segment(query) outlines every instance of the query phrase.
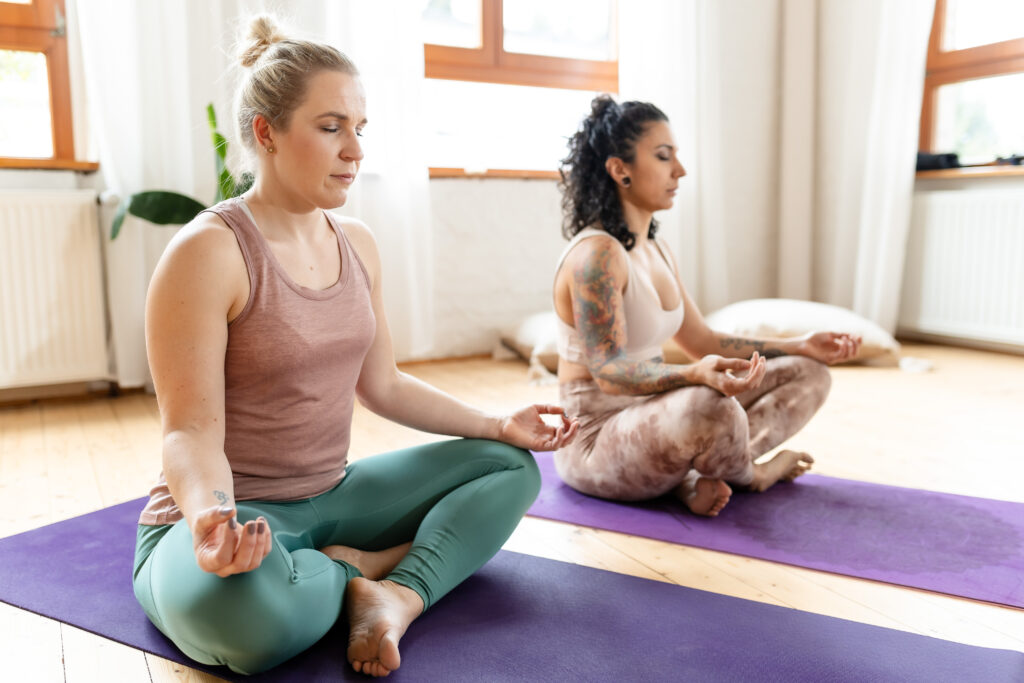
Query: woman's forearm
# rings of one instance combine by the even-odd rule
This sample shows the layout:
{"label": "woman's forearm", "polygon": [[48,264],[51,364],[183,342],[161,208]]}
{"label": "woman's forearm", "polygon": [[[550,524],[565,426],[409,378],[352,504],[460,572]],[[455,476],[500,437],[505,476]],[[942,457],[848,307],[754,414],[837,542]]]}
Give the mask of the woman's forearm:
{"label": "woman's forearm", "polygon": [[788,355],[796,355],[798,351],[795,340],[787,339],[771,339],[752,338],[728,334],[716,331],[713,334],[713,348],[706,353],[714,353],[724,357],[741,358],[749,358],[755,351],[767,359]]}
{"label": "woman's forearm", "polygon": [[216,506],[234,507],[233,478],[229,464],[221,446],[212,437],[186,430],[175,430],[167,433],[164,438],[163,451],[163,470],[170,492],[191,528],[196,515],[203,510]]}
{"label": "woman's forearm", "polygon": [[500,433],[501,418],[487,414],[412,376],[397,370],[393,380],[374,396],[360,394],[359,399],[368,408],[378,415],[408,427],[432,433],[471,438],[497,439]]}
{"label": "woman's forearm", "polygon": [[591,368],[592,375],[604,393],[627,395],[643,395],[660,393],[682,387],[700,383],[695,376],[695,368],[691,365],[669,364],[657,360],[639,361],[631,361],[624,358],[607,361],[599,367]]}

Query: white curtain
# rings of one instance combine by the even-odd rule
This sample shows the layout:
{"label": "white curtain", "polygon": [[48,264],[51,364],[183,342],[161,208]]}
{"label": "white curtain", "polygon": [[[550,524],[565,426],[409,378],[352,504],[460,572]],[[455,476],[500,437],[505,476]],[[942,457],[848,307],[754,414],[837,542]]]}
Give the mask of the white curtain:
{"label": "white curtain", "polygon": [[[432,345],[432,300],[428,180],[416,115],[423,70],[422,43],[417,33],[419,4],[413,0],[389,4],[390,14],[354,0],[331,2],[324,0],[290,3],[253,0],[168,0],[148,2],[129,0],[71,0],[68,4],[69,26],[80,38],[84,90],[105,184],[120,197],[143,190],[166,189],[191,195],[203,203],[211,202],[216,191],[213,152],[206,120],[206,103],[214,102],[221,129],[239,152],[234,133],[232,104],[238,73],[234,68],[235,42],[253,14],[271,12],[291,35],[329,42],[347,53],[361,69],[367,91],[370,123],[364,176],[353,186],[352,203],[341,211],[366,221],[378,237],[386,276],[385,300],[399,358],[409,357]],[[111,332],[117,380],[124,387],[142,386],[148,379],[143,326],[144,298],[151,272],[172,231],[128,218],[118,239],[106,244]],[[109,226],[109,207],[103,220]]]}
{"label": "white curtain", "polygon": [[914,172],[914,163],[927,42],[934,0],[907,0],[896,3],[879,0],[639,0],[620,4],[620,81],[622,97],[665,102],[689,175],[670,221],[677,223],[674,246],[686,271],[683,276],[703,309],[710,310],[740,299],[770,296],[819,300],[848,307],[891,330],[895,329]]}

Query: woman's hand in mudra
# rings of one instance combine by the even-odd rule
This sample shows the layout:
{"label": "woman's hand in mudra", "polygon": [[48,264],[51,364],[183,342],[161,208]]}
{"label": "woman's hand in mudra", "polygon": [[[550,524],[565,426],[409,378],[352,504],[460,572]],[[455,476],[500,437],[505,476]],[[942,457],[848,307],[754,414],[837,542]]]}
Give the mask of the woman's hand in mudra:
{"label": "woman's hand in mudra", "polygon": [[227,507],[211,507],[199,513],[192,529],[194,551],[198,566],[203,570],[224,577],[250,571],[257,568],[270,551],[272,542],[269,526],[263,516],[239,526],[235,519],[235,509]]}
{"label": "woman's hand in mudra", "polygon": [[764,377],[766,370],[765,359],[755,351],[750,359],[728,358],[713,354],[704,356],[696,364],[696,381],[712,388],[727,396],[734,396],[754,388],[758,386]]}
{"label": "woman's hand in mudra", "polygon": [[[550,451],[559,449],[572,441],[580,427],[577,419],[566,416],[560,406],[538,404],[526,407],[509,416],[502,418],[498,440],[521,448],[538,451]],[[541,416],[545,414],[560,416],[558,426],[553,426],[544,421]]]}
{"label": "woman's hand in mudra", "polygon": [[798,349],[801,354],[829,365],[846,361],[855,357],[861,344],[862,338],[851,334],[830,332],[819,332],[809,334],[800,339],[798,343]]}

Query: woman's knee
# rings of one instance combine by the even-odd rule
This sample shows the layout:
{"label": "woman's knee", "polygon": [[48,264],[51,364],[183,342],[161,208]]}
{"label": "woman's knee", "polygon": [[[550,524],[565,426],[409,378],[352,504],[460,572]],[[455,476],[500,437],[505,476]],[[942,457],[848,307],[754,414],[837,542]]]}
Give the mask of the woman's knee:
{"label": "woman's knee", "polygon": [[747,415],[742,406],[735,398],[724,395],[716,390],[704,386],[691,388],[684,411],[685,419],[681,425],[685,433],[703,433],[716,438],[730,438],[747,429]]}
{"label": "woman's knee", "polygon": [[[284,584],[270,589],[257,579],[256,571],[223,578],[212,575],[199,586],[189,586],[171,595],[164,591],[160,612],[162,629],[186,654],[202,663],[227,666],[238,673],[253,674],[271,668],[303,651],[319,639],[336,619],[337,614],[320,617],[311,611],[299,616],[290,604],[289,591]],[[323,625],[317,630],[313,624],[323,620]]]}
{"label": "woman's knee", "polygon": [[828,366],[816,360],[802,356],[794,356],[789,359],[798,371],[798,381],[805,385],[810,393],[816,397],[818,407],[823,404],[830,391],[832,380]]}
{"label": "woman's knee", "polygon": [[[312,595],[293,580],[284,550],[275,547],[256,570],[223,578],[201,570],[196,564],[187,527],[172,529],[160,542],[135,582],[135,592],[151,620],[188,656],[204,664],[229,666],[234,671],[250,674],[270,668],[307,648],[326,632],[335,621],[340,610],[340,587],[334,586],[338,599],[337,610],[333,613],[322,604],[327,590]],[[328,577],[317,577],[320,583]]]}
{"label": "woman's knee", "polygon": [[692,455],[691,466],[701,472],[717,475],[742,469],[749,460],[749,434],[748,417],[742,405],[735,398],[726,396],[708,387],[698,387],[693,397],[687,419],[682,426],[686,448]]}
{"label": "woman's knee", "polygon": [[529,451],[499,441],[481,441],[483,452],[488,458],[496,458],[504,463],[510,485],[517,486],[523,496],[532,502],[540,492],[541,478],[539,468],[534,457]]}

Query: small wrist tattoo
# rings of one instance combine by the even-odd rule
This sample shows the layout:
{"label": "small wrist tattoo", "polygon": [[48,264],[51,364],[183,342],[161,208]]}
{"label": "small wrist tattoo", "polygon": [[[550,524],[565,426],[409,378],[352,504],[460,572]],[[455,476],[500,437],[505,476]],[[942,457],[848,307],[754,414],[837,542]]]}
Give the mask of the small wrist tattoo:
{"label": "small wrist tattoo", "polygon": [[228,496],[222,491],[218,490],[214,490],[213,493],[214,495],[221,504],[226,504],[228,501]]}

